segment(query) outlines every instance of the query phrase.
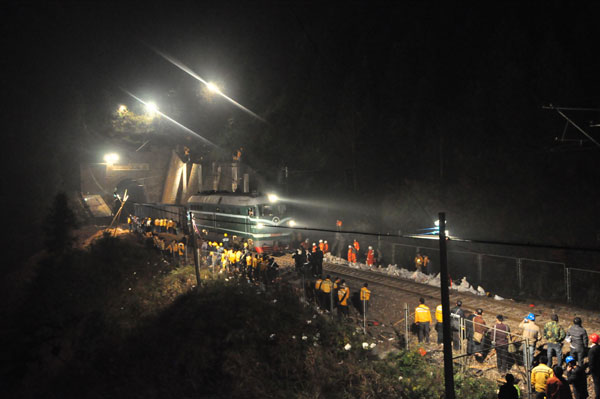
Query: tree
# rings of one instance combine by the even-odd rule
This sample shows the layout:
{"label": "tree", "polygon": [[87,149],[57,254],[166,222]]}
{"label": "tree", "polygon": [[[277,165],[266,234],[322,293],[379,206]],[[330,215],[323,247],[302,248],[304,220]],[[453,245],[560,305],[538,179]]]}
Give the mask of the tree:
{"label": "tree", "polygon": [[71,248],[74,240],[72,233],[77,226],[77,220],[75,214],[69,206],[67,196],[64,192],[60,192],[55,196],[53,204],[45,221],[44,228],[46,236],[45,244],[48,251],[53,254],[63,254]]}

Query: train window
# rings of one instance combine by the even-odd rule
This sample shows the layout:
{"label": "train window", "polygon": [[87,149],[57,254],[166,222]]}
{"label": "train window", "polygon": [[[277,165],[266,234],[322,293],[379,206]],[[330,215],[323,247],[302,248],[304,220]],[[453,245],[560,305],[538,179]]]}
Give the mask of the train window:
{"label": "train window", "polygon": [[269,204],[271,205],[260,205],[259,207],[261,216],[272,217],[276,216],[281,217],[285,214],[285,205],[275,205]]}
{"label": "train window", "polygon": [[254,215],[254,209],[252,208],[248,208],[247,212],[248,216],[253,217]]}

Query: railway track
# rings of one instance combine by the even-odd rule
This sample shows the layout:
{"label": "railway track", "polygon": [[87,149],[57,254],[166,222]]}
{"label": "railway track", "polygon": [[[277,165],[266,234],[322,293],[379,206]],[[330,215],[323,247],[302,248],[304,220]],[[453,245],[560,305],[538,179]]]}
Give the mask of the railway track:
{"label": "railway track", "polygon": [[[489,324],[497,314],[504,315],[513,332],[519,331],[518,325],[529,312],[533,312],[538,317],[537,324],[543,327],[553,313],[558,314],[560,322],[566,329],[570,324],[574,316],[582,317],[584,327],[590,335],[593,332],[600,333],[600,312],[587,310],[562,304],[538,302],[530,303],[518,302],[510,299],[496,300],[490,297],[474,295],[470,293],[460,292],[450,289],[450,303],[452,307],[459,298],[463,304],[463,310],[472,311],[481,307],[484,311]],[[373,302],[373,308],[383,304],[376,302],[394,302],[396,309],[388,316],[395,317],[403,317],[402,309],[397,309],[398,305],[408,304],[411,310],[418,305],[418,300],[421,296],[426,299],[427,304],[433,309],[440,303],[440,288],[393,276],[373,271],[356,269],[343,265],[324,262],[323,266],[324,274],[341,277],[352,283],[351,287],[356,291],[365,282],[369,282],[369,287],[373,290],[378,300]],[[278,263],[283,266],[293,267],[294,263],[290,255],[278,258]]]}

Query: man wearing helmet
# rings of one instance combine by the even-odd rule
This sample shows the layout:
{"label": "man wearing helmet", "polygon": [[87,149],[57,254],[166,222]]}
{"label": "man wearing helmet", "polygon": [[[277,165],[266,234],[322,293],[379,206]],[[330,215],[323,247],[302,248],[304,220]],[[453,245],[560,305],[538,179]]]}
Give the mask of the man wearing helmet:
{"label": "man wearing helmet", "polygon": [[567,364],[566,368],[567,374],[567,381],[573,386],[574,399],[584,399],[588,397],[587,386],[587,377],[583,365],[578,365],[577,360],[572,357],[574,356],[567,356],[565,360]]}
{"label": "man wearing helmet", "polygon": [[535,351],[536,345],[540,335],[540,329],[535,323],[535,316],[533,313],[529,313],[518,326],[524,330],[522,334],[523,338],[528,340],[528,345],[524,345],[524,356],[527,356],[528,363],[531,367]]}
{"label": "man wearing helmet", "polygon": [[575,317],[573,320],[573,325],[568,329],[567,334],[566,341],[570,343],[570,353],[576,361],[578,365],[582,366],[585,355],[585,350],[588,346],[588,336],[586,330],[582,326],[582,321],[580,317]]}
{"label": "man wearing helmet", "polygon": [[600,344],[599,346],[600,337],[596,333],[589,335],[589,339],[592,344],[589,350],[588,355],[588,360],[589,372],[592,376],[594,385],[595,399],[600,399]]}

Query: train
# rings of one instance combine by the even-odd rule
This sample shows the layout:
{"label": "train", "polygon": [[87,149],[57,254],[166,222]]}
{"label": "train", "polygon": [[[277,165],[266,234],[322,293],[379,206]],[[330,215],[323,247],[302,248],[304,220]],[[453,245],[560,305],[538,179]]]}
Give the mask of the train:
{"label": "train", "polygon": [[265,252],[269,253],[281,251],[288,249],[293,235],[293,229],[296,224],[287,206],[274,194],[221,192],[217,191],[198,192],[190,197],[185,206],[161,204],[135,204],[135,214],[139,217],[163,217],[179,221],[180,225],[188,232],[194,230],[198,234],[210,240],[220,241],[226,232],[233,242],[246,242],[259,253]]}
{"label": "train", "polygon": [[285,249],[289,246],[295,222],[288,211],[288,207],[280,201],[275,194],[259,194],[220,192],[204,192],[191,196],[188,200],[187,207],[192,219],[191,222],[199,229],[205,230],[208,236],[221,238],[225,232],[235,241],[245,241],[258,252],[273,252]]}

